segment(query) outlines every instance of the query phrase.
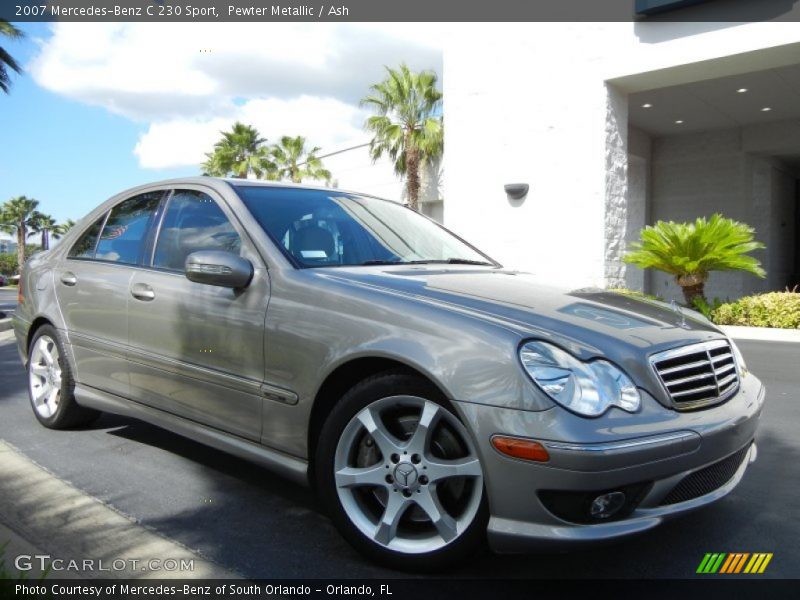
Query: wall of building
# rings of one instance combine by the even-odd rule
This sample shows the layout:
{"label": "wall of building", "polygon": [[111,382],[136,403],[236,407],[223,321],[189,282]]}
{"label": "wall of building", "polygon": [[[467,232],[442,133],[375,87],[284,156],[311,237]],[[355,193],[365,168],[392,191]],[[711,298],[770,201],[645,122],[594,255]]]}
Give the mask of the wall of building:
{"label": "wall of building", "polygon": [[[652,197],[650,202],[649,223],[661,220],[690,221],[699,216],[710,216],[715,213],[744,222],[755,228],[757,239],[767,246],[766,250],[754,252],[769,274],[764,280],[742,272],[716,272],[711,275],[706,290],[707,297],[725,299],[770,290],[781,289],[787,284],[794,265],[793,249],[796,232],[795,173],[780,161],[764,154],[770,147],[760,141],[755,152],[750,128],[733,128],[707,132],[657,138],[652,141]],[[681,295],[671,276],[654,270],[649,275],[646,290],[671,300],[679,300]]]}
{"label": "wall of building", "polygon": [[[798,62],[800,30],[794,23],[640,23],[492,24],[459,25],[446,39],[444,54],[444,93],[447,118],[445,167],[447,171],[445,224],[508,266],[535,272],[549,283],[571,286],[619,284],[642,287],[646,277],[620,262],[627,242],[647,219],[657,217],[656,186],[661,185],[661,194],[669,184],[662,175],[658,185],[647,157],[629,151],[634,142],[627,128],[627,93]],[[725,178],[742,158],[721,153],[710,175],[696,174],[710,190],[715,177],[723,188],[712,191],[713,203],[729,202],[732,182]],[[531,190],[523,202],[510,202],[503,190],[504,183],[528,182]],[[665,171],[678,160],[664,143],[658,151],[654,140],[652,153],[660,152]],[[680,189],[684,208],[691,206],[693,195],[690,189]],[[647,200],[652,195],[652,216]]]}

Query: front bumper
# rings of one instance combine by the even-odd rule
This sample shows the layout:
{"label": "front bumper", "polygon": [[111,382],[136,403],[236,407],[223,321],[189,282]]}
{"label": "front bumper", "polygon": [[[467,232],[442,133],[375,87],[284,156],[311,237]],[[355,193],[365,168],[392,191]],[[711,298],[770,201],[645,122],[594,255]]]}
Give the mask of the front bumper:
{"label": "front bumper", "polygon": [[[714,502],[734,489],[756,456],[755,435],[765,398],[765,388],[751,373],[742,382],[738,393],[723,404],[709,409],[683,413],[668,409],[644,393],[641,412],[633,415],[615,409],[596,419],[581,418],[559,408],[538,412],[509,410],[462,402],[455,405],[471,428],[482,461],[491,515],[488,531],[490,545],[497,552],[516,552],[539,548],[569,547],[582,543],[610,540],[651,529],[669,518]],[[540,495],[542,491],[576,492],[605,492],[642,484],[643,491],[631,513],[619,520],[586,524],[565,520],[546,507]],[[546,463],[522,461],[500,454],[491,445],[491,438],[495,433],[535,439],[547,448],[551,459]],[[728,459],[739,461],[718,485],[709,490],[700,488],[700,495],[670,493],[688,476]]]}

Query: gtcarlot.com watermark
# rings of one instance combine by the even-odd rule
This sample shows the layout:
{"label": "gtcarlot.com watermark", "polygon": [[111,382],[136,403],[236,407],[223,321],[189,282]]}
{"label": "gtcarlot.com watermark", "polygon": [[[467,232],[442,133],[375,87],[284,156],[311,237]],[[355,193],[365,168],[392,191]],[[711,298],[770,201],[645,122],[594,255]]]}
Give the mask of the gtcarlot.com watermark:
{"label": "gtcarlot.com watermark", "polygon": [[23,555],[15,556],[14,565],[17,570],[24,572],[35,570],[48,571],[55,574],[65,572],[85,573],[90,572],[124,572],[128,571],[151,572],[194,572],[194,559],[179,558],[153,559],[120,558],[110,559],[67,559],[53,558],[49,555],[40,554],[34,555]]}

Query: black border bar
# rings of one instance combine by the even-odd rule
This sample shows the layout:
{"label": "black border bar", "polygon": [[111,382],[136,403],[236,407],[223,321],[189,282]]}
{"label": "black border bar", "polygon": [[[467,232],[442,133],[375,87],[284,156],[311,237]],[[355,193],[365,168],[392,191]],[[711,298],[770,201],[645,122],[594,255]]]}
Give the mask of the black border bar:
{"label": "black border bar", "polygon": [[37,0],[1,0],[0,5],[0,18],[13,22],[92,21],[189,22],[420,22],[618,22],[642,20],[649,21],[696,22],[800,21],[800,4],[795,0]]}
{"label": "black border bar", "polygon": [[576,579],[566,580],[544,579],[478,579],[416,578],[368,580],[200,580],[144,579],[131,580],[93,579],[45,579],[37,581],[0,581],[0,594],[4,599],[57,598],[63,600],[128,600],[135,599],[158,600],[197,600],[201,599],[262,600],[266,598],[327,600],[333,598],[396,600],[411,598],[445,600],[449,599],[468,600],[479,598],[510,600],[589,598],[593,600],[631,598],[645,598],[649,600],[702,598],[771,599],[796,598],[798,580],[765,579],[763,575],[746,575],[738,576],[708,575],[692,579],[650,580],[622,579]]}

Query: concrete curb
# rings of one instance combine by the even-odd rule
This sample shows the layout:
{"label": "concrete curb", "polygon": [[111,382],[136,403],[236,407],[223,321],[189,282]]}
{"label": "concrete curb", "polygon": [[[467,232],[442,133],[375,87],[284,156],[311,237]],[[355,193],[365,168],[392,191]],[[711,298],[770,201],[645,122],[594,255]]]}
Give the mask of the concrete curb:
{"label": "concrete curb", "polygon": [[8,318],[0,319],[0,332],[6,331],[12,329],[13,325],[12,320],[9,316]]}
{"label": "concrete curb", "polygon": [[732,338],[742,340],[769,341],[779,342],[800,343],[800,329],[784,329],[753,327],[731,326],[720,326],[721,329]]}
{"label": "concrete curb", "polygon": [[[75,488],[30,460],[4,441],[0,440],[0,463],[4,466],[0,473],[0,543],[9,542],[4,562],[13,567],[15,556],[45,554],[64,561],[61,569],[52,571],[49,576],[55,578],[80,576],[90,578],[240,578],[237,574],[200,555],[196,552],[132,520],[109,506]],[[180,570],[183,561],[192,561],[192,569]],[[167,561],[176,561],[176,569],[170,570]],[[77,568],[69,568],[70,561],[76,561]],[[86,568],[84,561],[92,561],[92,567]],[[161,561],[155,567],[148,561]]]}

